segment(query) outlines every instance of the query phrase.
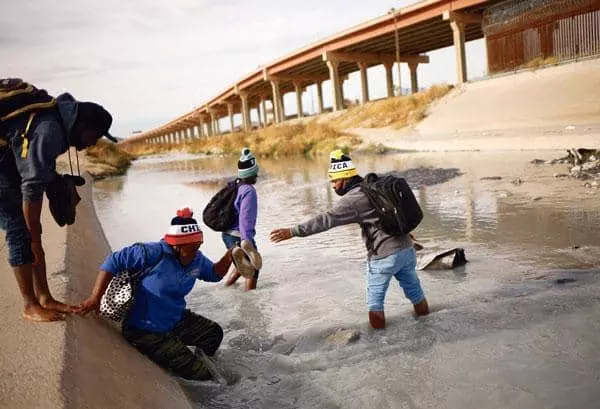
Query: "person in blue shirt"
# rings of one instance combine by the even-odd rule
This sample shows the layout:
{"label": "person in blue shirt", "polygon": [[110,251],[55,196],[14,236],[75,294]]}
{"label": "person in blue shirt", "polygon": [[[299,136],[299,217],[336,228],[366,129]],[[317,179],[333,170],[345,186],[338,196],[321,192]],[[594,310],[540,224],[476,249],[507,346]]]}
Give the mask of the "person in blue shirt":
{"label": "person in blue shirt", "polygon": [[[134,244],[111,254],[101,267],[92,294],[79,307],[79,313],[85,314],[91,311],[99,312],[101,299],[113,277],[124,271],[147,271],[135,292],[134,302],[124,318],[122,332],[126,340],[155,363],[177,376],[191,380],[207,380],[213,378],[200,352],[212,357],[220,346],[223,336],[223,330],[219,324],[187,309],[185,297],[192,289],[197,280],[217,282],[224,277],[232,263],[232,250],[228,250],[218,262],[214,263],[199,251],[204,238],[189,206],[177,211],[177,217],[173,218],[167,234],[158,242]],[[195,346],[194,353],[187,346]]]}

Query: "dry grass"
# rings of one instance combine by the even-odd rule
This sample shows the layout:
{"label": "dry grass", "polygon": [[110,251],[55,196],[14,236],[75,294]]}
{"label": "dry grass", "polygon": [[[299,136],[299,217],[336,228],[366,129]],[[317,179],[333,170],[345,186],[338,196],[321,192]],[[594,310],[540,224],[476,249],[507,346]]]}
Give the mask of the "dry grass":
{"label": "dry grass", "polygon": [[536,70],[542,67],[550,65],[554,65],[558,63],[558,59],[556,56],[552,56],[545,59],[542,57],[537,57],[531,60],[525,64],[520,67],[522,68]]}
{"label": "dry grass", "polygon": [[244,147],[248,147],[257,155],[263,157],[270,157],[300,155],[311,156],[329,152],[338,147],[347,148],[358,145],[361,141],[359,137],[344,135],[327,125],[314,123],[304,124],[273,126],[263,129],[250,132],[238,132],[231,134],[220,135],[209,138],[204,138],[183,144],[177,144],[151,145],[147,144],[127,147],[128,151],[138,155],[144,155],[158,153],[166,151],[179,150],[195,153],[202,153],[211,154],[218,153],[229,154],[238,153]]}
{"label": "dry grass", "polygon": [[[336,148],[353,148],[361,143],[360,137],[344,134],[343,129],[359,127],[373,128],[377,127],[392,126],[397,129],[416,123],[425,118],[429,104],[447,94],[453,87],[448,85],[435,85],[427,90],[413,95],[390,98],[358,106],[354,106],[323,123],[316,121],[305,123],[271,126],[265,129],[248,132],[239,132],[203,138],[180,144],[125,144],[124,149],[135,155],[147,155],[171,151],[184,151],[195,153],[216,154],[236,154],[246,145],[257,155],[263,157],[300,155],[309,156],[327,153]],[[386,151],[384,146],[373,146],[371,151],[381,153]]]}
{"label": "dry grass", "polygon": [[449,85],[435,85],[425,91],[408,96],[402,96],[371,102],[361,106],[352,107],[342,114],[328,123],[336,129],[361,128],[374,128],[392,126],[396,129],[419,122],[426,117],[427,109],[430,103],[446,95],[453,87]]}
{"label": "dry grass", "polygon": [[97,176],[122,175],[127,170],[136,156],[121,149],[115,144],[100,140],[96,145],[87,149],[85,154],[87,161],[91,166],[102,170],[103,174]]}

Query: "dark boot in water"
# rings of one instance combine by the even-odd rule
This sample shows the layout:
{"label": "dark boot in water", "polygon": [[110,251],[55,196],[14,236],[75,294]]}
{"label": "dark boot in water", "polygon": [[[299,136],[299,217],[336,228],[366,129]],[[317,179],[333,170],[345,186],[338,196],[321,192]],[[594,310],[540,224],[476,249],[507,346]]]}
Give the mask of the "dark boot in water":
{"label": "dark boot in water", "polygon": [[373,329],[384,329],[385,327],[385,318],[384,311],[369,311],[369,320],[370,324]]}
{"label": "dark boot in water", "polygon": [[423,299],[423,301],[413,305],[415,314],[418,316],[422,316],[430,314],[429,313],[429,309],[428,304],[426,299]]}

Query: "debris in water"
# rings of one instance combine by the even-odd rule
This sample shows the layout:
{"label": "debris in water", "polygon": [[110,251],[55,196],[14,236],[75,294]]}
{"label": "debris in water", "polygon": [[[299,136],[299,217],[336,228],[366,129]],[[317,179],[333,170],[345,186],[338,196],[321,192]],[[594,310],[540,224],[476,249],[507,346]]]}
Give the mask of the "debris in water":
{"label": "debris in water", "polygon": [[348,329],[338,329],[335,333],[327,337],[327,342],[335,344],[349,344],[358,341],[360,338],[360,333],[358,330]]}
{"label": "debris in water", "polygon": [[421,259],[419,270],[437,270],[452,269],[464,265],[468,262],[465,255],[465,250],[462,248],[456,248],[437,254],[429,255]]}
{"label": "debris in water", "polygon": [[563,278],[559,279],[556,279],[555,282],[557,284],[563,284],[576,282],[577,281],[573,278]]}

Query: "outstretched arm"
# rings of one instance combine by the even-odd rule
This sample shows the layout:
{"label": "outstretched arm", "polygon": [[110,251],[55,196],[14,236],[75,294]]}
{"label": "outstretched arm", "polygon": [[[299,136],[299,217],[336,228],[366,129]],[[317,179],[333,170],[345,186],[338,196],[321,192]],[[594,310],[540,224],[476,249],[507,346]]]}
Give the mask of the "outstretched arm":
{"label": "outstretched arm", "polygon": [[143,245],[136,244],[124,248],[108,256],[101,267],[91,294],[78,308],[76,312],[83,314],[93,311],[99,314],[100,302],[113,276],[117,275],[125,271],[139,271],[146,267],[147,258],[153,259],[158,255],[153,251],[151,256],[146,256],[146,251],[150,252],[149,248],[144,249]]}
{"label": "outstretched arm", "polygon": [[334,227],[359,222],[360,220],[359,215],[353,203],[345,198],[342,198],[335,207],[324,213],[316,216],[309,220],[301,224],[288,228],[278,228],[270,232],[270,240],[276,243],[295,237],[304,237],[326,231]]}
{"label": "outstretched arm", "polygon": [[233,247],[232,249],[228,249],[221,259],[216,263],[214,265],[214,272],[221,278],[223,278],[227,273],[233,261],[231,252],[232,253]]}
{"label": "outstretched arm", "polygon": [[45,259],[42,244],[42,240],[41,236],[42,232],[41,222],[40,221],[43,200],[37,200],[35,201],[23,201],[22,207],[25,220],[31,235],[31,247],[34,257],[34,266],[42,266]]}
{"label": "outstretched arm", "polygon": [[81,304],[79,306],[76,312],[83,315],[88,313],[92,311],[98,314],[99,312],[101,299],[105,292],[113,276],[111,273],[101,270],[98,275],[91,295]]}
{"label": "outstretched arm", "polygon": [[271,230],[270,236],[270,240],[275,243],[279,243],[279,242],[287,240],[293,237],[292,230],[291,228],[279,228],[272,231]]}

